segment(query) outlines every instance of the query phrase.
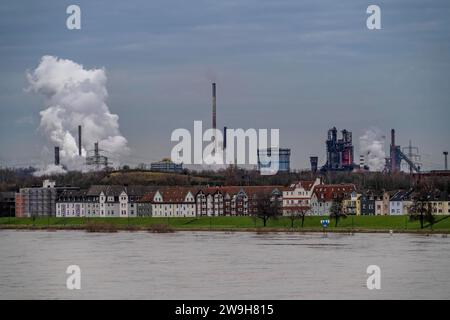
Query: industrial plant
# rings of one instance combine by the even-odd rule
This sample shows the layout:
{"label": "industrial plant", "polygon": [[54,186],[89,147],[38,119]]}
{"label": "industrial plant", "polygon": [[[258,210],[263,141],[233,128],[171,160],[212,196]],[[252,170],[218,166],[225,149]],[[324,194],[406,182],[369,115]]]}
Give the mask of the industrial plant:
{"label": "industrial plant", "polygon": [[337,131],[336,127],[334,127],[328,131],[328,138],[326,142],[326,155],[327,159],[325,165],[321,169],[322,172],[333,171],[352,171],[355,166],[353,161],[354,157],[354,148],[352,142],[352,133],[346,129],[342,130],[342,138],[338,139],[337,135]]}
{"label": "industrial plant", "polygon": [[[94,145],[94,149],[87,151],[84,163],[85,167],[89,170],[93,170],[95,171],[102,170],[108,167],[111,163],[108,158],[108,157],[103,154],[104,150],[99,149],[99,143],[95,141]],[[60,158],[60,147],[55,145],[54,150],[54,166],[60,166],[65,167],[65,165],[61,163]],[[78,155],[81,159],[82,155],[82,127],[80,124],[78,127]]]}
{"label": "industrial plant", "polygon": [[[355,162],[355,154],[352,136],[352,132],[346,129],[340,130],[340,136],[339,136],[337,127],[333,127],[327,131],[327,138],[325,142],[325,159],[322,165],[319,162],[320,157],[315,155],[309,157],[311,173],[366,171],[377,169],[371,168],[368,159],[372,155],[368,152],[359,154],[359,161]],[[384,150],[383,153],[384,167],[377,170],[387,173],[396,173],[401,171],[405,171],[411,173],[420,173],[422,165],[418,147],[413,146],[410,140],[408,146],[402,147],[396,143],[396,132],[392,128],[390,138],[390,143],[388,156],[384,157]],[[82,126],[78,125],[78,155],[80,158],[84,156],[83,164],[85,169],[89,171],[95,171],[102,170],[112,165],[107,155],[105,150],[100,149],[99,142],[94,142],[94,148],[86,151],[83,155],[82,148]],[[256,168],[260,171],[268,166],[269,164],[262,163],[261,159],[269,158],[273,154],[279,154],[278,172],[291,172],[291,167],[290,160],[291,152],[291,148],[279,148],[275,151],[272,147],[267,149],[257,149],[258,164]],[[214,81],[211,85],[212,93],[212,117],[211,128],[217,131],[217,86]],[[54,146],[54,164],[65,169],[65,164],[61,163],[60,152],[60,146]],[[227,146],[227,126],[223,126],[223,148],[225,153]],[[444,150],[445,163],[444,167],[446,172],[448,170],[447,163],[448,152]],[[155,164],[151,164],[151,169],[156,171],[163,170]],[[181,171],[182,163],[176,170],[171,167],[169,171]],[[212,139],[217,140],[216,135]]]}
{"label": "industrial plant", "polygon": [[420,166],[414,162],[406,155],[402,151],[400,146],[396,145],[395,136],[395,130],[391,128],[391,136],[390,153],[390,157],[386,159],[386,166],[385,171],[391,173],[395,173],[401,171],[401,161],[405,161],[408,164],[411,174],[413,171],[417,173],[420,172]]}
{"label": "industrial plant", "polygon": [[[326,147],[326,163],[320,168],[320,173],[345,171],[349,172],[354,170],[363,171],[368,171],[370,168],[367,163],[367,158],[369,155],[361,154],[359,157],[359,164],[354,163],[354,147],[352,141],[352,133],[345,129],[341,131],[342,137],[338,139],[338,130],[334,127],[329,129],[327,139],[325,143]],[[418,147],[413,146],[410,140],[408,147],[403,148],[396,144],[396,137],[395,130],[391,129],[390,155],[384,159],[385,161],[383,172],[388,173],[393,173],[400,172],[404,168],[411,173],[421,173],[421,168],[420,156]],[[313,173],[318,172],[318,161],[319,157],[315,156],[310,156],[310,168]],[[444,151],[445,161],[445,170],[447,170],[447,158],[448,152]]]}

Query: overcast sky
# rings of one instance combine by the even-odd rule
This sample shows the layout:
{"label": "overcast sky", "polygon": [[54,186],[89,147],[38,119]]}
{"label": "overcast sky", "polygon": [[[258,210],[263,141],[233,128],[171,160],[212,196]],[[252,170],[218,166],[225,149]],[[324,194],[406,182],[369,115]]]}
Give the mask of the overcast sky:
{"label": "overcast sky", "polygon": [[[26,92],[26,71],[36,68],[43,54],[72,60],[88,68],[105,68],[107,77],[108,102],[111,112],[119,116],[120,131],[128,140],[131,151],[129,163],[150,162],[169,155],[174,143],[170,143],[170,133],[177,128],[193,129],[193,120],[202,120],[209,125],[211,115],[210,82],[216,80],[218,87],[218,128],[280,128],[281,145],[292,149],[292,168],[308,168],[309,155],[318,155],[321,163],[325,160],[325,142],[327,131],[331,126],[352,131],[357,157],[359,146],[358,138],[369,128],[377,128],[388,136],[390,128],[397,128],[397,142],[405,147],[410,140],[420,148],[425,169],[441,169],[443,165],[442,151],[450,149],[450,1],[393,0],[389,1],[243,0],[61,1],[1,1],[0,11],[0,165],[26,165],[41,162],[45,148],[52,148],[39,126],[39,111],[44,109],[42,96]],[[74,32],[66,29],[66,7],[71,4],[80,4],[82,15],[82,29]],[[377,3],[381,8],[382,31],[366,29],[366,7]]]}

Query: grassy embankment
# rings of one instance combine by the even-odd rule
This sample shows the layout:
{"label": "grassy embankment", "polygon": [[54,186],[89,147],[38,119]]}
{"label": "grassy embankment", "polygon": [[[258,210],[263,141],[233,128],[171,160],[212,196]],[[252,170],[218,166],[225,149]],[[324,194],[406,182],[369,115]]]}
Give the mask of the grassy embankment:
{"label": "grassy embankment", "polygon": [[[62,229],[81,229],[95,232],[100,231],[113,232],[119,230],[148,230],[156,232],[165,231],[164,226],[168,227],[166,231],[175,230],[201,230],[232,231],[322,231],[320,220],[325,217],[305,217],[303,228],[300,219],[294,221],[294,228],[291,228],[291,220],[287,217],[269,220],[265,229],[261,220],[250,217],[221,217],[181,218],[70,218],[42,217],[37,219],[6,217],[0,218],[0,228],[25,229],[49,229],[53,230]],[[396,232],[428,232],[450,233],[450,216],[436,216],[436,222],[431,226],[425,222],[425,228],[421,230],[419,221],[410,221],[407,216],[352,216],[340,219],[337,227],[335,227],[335,221],[331,220],[328,231],[343,232],[388,232],[392,230]]]}

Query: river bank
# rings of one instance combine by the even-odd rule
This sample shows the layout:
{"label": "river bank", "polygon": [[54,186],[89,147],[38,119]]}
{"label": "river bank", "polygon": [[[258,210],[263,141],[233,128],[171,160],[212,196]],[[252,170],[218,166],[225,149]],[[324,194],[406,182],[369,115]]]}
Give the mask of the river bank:
{"label": "river bank", "polygon": [[28,218],[0,218],[0,229],[35,230],[46,230],[50,231],[65,230],[78,230],[94,232],[141,231],[148,231],[158,233],[162,233],[178,231],[205,231],[250,232],[264,233],[269,232],[324,232],[351,233],[409,233],[428,234],[432,233],[443,234],[450,234],[450,216],[438,216],[433,226],[427,223],[421,229],[419,221],[412,221],[406,216],[355,216],[340,219],[337,224],[332,220],[325,231],[319,221],[327,217],[305,217],[304,222],[300,219],[291,220],[288,216],[269,220],[265,227],[261,220],[248,217],[210,217],[188,218],[86,218],[68,218],[42,217],[34,219]]}

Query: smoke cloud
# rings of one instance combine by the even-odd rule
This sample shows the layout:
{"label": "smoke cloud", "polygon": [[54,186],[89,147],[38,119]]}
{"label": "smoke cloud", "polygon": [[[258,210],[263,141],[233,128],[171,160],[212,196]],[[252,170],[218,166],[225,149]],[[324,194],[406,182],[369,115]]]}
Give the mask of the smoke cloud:
{"label": "smoke cloud", "polygon": [[385,159],[386,155],[384,150],[385,138],[380,132],[380,129],[373,128],[366,131],[363,136],[361,136],[359,140],[360,144],[360,152],[364,155],[366,159],[366,163],[371,171],[379,171],[383,170],[385,163]]}
{"label": "smoke cloud", "polygon": [[[99,147],[118,158],[128,152],[127,141],[121,134],[119,129],[118,116],[111,113],[106,103],[107,95],[106,84],[107,78],[104,69],[86,69],[81,65],[73,61],[52,56],[43,56],[37,68],[31,72],[27,72],[27,77],[29,84],[28,90],[42,95],[45,99],[45,110],[40,112],[41,119],[40,126],[52,144],[60,147],[60,155],[61,163],[69,169],[82,170],[88,150],[92,150],[95,142],[99,142]],[[78,156],[78,125],[82,125],[82,156]],[[61,168],[57,169],[49,166],[42,172],[51,173],[61,173]]]}

